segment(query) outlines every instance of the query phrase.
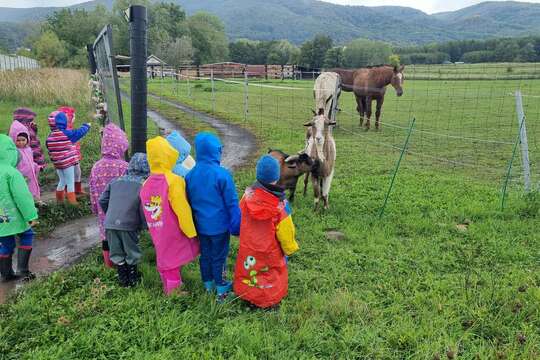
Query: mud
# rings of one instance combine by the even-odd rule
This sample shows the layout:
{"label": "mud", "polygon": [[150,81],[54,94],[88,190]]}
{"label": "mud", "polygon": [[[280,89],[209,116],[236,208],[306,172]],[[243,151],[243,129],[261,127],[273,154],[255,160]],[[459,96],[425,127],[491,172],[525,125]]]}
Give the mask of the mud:
{"label": "mud", "polygon": [[256,150],[256,140],[252,133],[238,125],[230,124],[222,120],[200,112],[182,104],[161,98],[157,95],[149,94],[147,96],[157,99],[166,104],[197,118],[201,121],[206,123],[215,129],[218,133],[224,145],[222,157],[222,163],[224,167],[233,170],[245,164]]}
{"label": "mud", "polygon": [[[35,238],[32,254],[30,261],[30,270],[39,276],[43,276],[74,263],[77,260],[89,250],[95,247],[99,242],[99,231],[95,216],[88,216],[73,222],[58,227],[47,239]],[[21,282],[0,283],[0,303],[5,302],[8,294],[12,291],[25,285]],[[14,268],[16,268],[16,254],[14,257]]]}

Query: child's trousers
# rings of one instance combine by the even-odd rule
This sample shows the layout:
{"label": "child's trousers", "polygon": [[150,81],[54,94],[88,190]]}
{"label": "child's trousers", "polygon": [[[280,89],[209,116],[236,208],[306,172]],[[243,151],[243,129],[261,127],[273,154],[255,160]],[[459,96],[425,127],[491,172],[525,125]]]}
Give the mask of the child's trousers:
{"label": "child's trousers", "polygon": [[137,231],[127,231],[106,229],[106,236],[109,248],[109,255],[112,262],[117,265],[125,263],[129,265],[135,265],[139,263],[142,256],[140,248],[138,244],[139,240],[139,235]]}
{"label": "child's trousers", "polygon": [[81,182],[82,177],[82,173],[80,163],[78,163],[78,164],[74,166],[74,182]]}
{"label": "child's trousers", "polygon": [[159,272],[163,285],[163,290],[166,295],[170,295],[175,289],[179,288],[182,284],[181,271],[181,267],[178,268]]}
{"label": "child's trousers", "polygon": [[16,237],[19,237],[19,248],[24,249],[32,249],[32,245],[34,234],[33,229],[29,229],[21,234],[2,237],[0,237],[0,257],[8,257],[12,255],[14,251],[16,244]]}
{"label": "child's trousers", "polygon": [[72,194],[75,190],[75,166],[72,166],[65,169],[58,169],[56,170],[59,178],[59,182],[57,187],[57,191],[63,191],[67,186],[67,192]]}
{"label": "child's trousers", "polygon": [[230,234],[228,233],[212,236],[200,235],[198,236],[200,244],[200,270],[203,283],[214,281],[216,286],[222,286],[226,284],[225,276],[226,270],[226,262],[229,251]]}

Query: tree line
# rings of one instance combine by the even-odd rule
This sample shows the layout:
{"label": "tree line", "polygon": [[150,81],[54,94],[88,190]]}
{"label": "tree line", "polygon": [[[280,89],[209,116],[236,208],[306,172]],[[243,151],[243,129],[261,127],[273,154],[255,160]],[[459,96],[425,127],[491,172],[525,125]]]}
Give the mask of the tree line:
{"label": "tree line", "polygon": [[421,64],[436,64],[461,61],[469,63],[490,62],[529,62],[540,61],[540,36],[534,37],[454,41],[420,46],[396,47],[384,42],[365,39],[357,39],[345,44],[336,44],[328,35],[318,35],[298,46],[285,40],[260,41],[241,39],[229,42],[222,21],[216,16],[201,11],[189,17],[178,4],[155,2],[148,0],[115,0],[112,12],[100,5],[92,10],[76,9],[63,9],[48,17],[44,23],[27,37],[26,43],[30,51],[21,48],[18,54],[37,58],[45,66],[86,67],[87,63],[86,45],[91,44],[104,26],[110,23],[113,27],[113,44],[115,54],[129,55],[129,35],[128,24],[124,17],[124,11],[134,2],[148,7],[148,38],[149,54],[154,54],[173,66],[230,61],[249,64],[296,64],[307,70],[316,69],[342,67],[355,68],[386,63]]}

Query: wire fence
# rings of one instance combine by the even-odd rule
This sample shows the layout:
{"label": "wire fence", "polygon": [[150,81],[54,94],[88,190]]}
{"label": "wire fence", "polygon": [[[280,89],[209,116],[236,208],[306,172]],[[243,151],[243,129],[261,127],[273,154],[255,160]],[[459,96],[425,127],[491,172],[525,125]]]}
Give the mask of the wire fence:
{"label": "wire fence", "polygon": [[26,70],[39,69],[40,67],[38,61],[34,59],[22,56],[0,55],[0,71],[21,69]]}
{"label": "wire fence", "polygon": [[[462,179],[465,187],[468,181],[479,181],[501,190],[517,140],[519,146],[520,121],[515,92],[520,91],[527,135],[531,182],[533,189],[538,189],[540,153],[540,79],[536,79],[540,69],[537,64],[461,65],[463,66],[407,66],[405,71],[404,96],[397,97],[392,87],[388,86],[381,116],[381,131],[367,131],[361,126],[355,98],[352,93],[342,92],[339,103],[338,126],[334,132],[338,148],[338,158],[347,159],[352,151],[363,149],[363,155],[391,169],[397,155],[402,149],[411,119],[417,118],[402,167],[454,174]],[[166,76],[149,81],[149,91],[163,98],[183,103],[204,111],[232,120],[254,130],[267,144],[280,143],[290,152],[302,150],[304,146],[304,123],[310,119],[314,105],[312,80],[274,80],[254,79],[245,73],[243,78],[194,77],[172,72]],[[524,190],[525,184],[523,153],[519,150],[513,163],[509,185],[511,189]]]}

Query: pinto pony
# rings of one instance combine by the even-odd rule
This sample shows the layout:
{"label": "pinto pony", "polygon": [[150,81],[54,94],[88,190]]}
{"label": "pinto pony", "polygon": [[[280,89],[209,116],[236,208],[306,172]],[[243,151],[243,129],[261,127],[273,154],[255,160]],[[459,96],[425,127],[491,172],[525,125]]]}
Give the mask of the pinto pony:
{"label": "pinto pony", "polygon": [[[312,181],[315,199],[314,202],[316,211],[322,198],[324,205],[324,209],[329,209],[329,201],[328,201],[330,189],[334,174],[334,170],[336,158],[336,145],[331,131],[332,127],[336,125],[335,121],[330,120],[324,114],[324,110],[319,108],[319,113],[309,122],[303,125],[308,128],[306,138],[306,152],[314,161],[310,176]],[[306,176],[305,181],[304,194],[307,185],[308,177]]]}

